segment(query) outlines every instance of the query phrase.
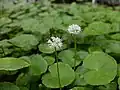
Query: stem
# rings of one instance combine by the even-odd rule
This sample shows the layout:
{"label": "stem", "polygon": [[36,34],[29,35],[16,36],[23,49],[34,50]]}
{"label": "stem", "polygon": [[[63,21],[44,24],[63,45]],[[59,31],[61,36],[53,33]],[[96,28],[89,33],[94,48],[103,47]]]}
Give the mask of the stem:
{"label": "stem", "polygon": [[55,55],[57,63],[57,67],[58,79],[59,86],[60,90],[62,90],[61,86],[60,77],[59,67],[58,63],[57,52],[56,47],[55,49]]}
{"label": "stem", "polygon": [[77,51],[76,48],[77,50],[76,39],[76,35],[74,38],[74,43],[75,55],[74,65],[74,69],[75,71],[76,61],[76,55]]}

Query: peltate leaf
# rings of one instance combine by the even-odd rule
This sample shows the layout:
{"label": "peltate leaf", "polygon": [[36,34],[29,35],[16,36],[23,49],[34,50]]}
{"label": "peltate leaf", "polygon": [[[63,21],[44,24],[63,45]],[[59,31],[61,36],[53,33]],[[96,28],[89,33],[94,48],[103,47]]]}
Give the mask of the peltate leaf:
{"label": "peltate leaf", "polygon": [[110,36],[112,39],[116,40],[120,40],[120,33],[116,33],[118,34],[114,34]]}
{"label": "peltate leaf", "polygon": [[[60,62],[58,63],[60,76],[61,87],[67,86],[68,85],[72,83],[75,78],[75,74],[71,67],[67,64],[65,64]],[[59,88],[58,78],[57,69],[57,64],[56,63],[52,65],[49,67],[49,73],[46,73],[42,78],[42,82],[46,87],[53,88]]]}
{"label": "peltate leaf", "polygon": [[4,17],[0,18],[0,26],[10,23],[12,20],[7,17]]}
{"label": "peltate leaf", "polygon": [[48,64],[49,65],[53,64],[55,62],[55,58],[54,58],[51,56],[45,56],[44,58]]}
{"label": "peltate leaf", "polygon": [[41,52],[49,54],[54,52],[56,50],[54,48],[50,48],[47,44],[40,44],[38,47]]}
{"label": "peltate leaf", "polygon": [[114,79],[117,74],[117,64],[114,58],[113,58],[105,53],[98,51],[96,51],[90,54],[84,59],[83,64],[84,68],[89,69],[89,71],[84,74],[84,78],[87,83],[91,85],[104,85],[109,83]]}
{"label": "peltate leaf", "polygon": [[85,72],[89,71],[82,66],[79,66],[76,70],[75,74],[76,72],[76,76],[75,80],[74,85],[87,85],[87,82],[85,81],[83,76]]}
{"label": "peltate leaf", "polygon": [[103,86],[99,86],[98,89],[101,90],[117,90],[117,84],[114,82],[112,82],[108,84]]}
{"label": "peltate leaf", "polygon": [[1,82],[0,85],[0,90],[20,90],[19,87],[18,87],[12,83],[6,82]]}
{"label": "peltate leaf", "polygon": [[30,71],[32,74],[33,75],[40,75],[46,72],[48,64],[47,63],[41,55],[32,55],[30,58],[31,65],[30,70]]}
{"label": "peltate leaf", "polygon": [[22,34],[20,35],[19,35],[11,39],[10,42],[11,43],[15,46],[16,46],[23,50],[27,51],[32,49],[33,48],[39,43],[35,36],[34,36],[30,34]]}
{"label": "peltate leaf", "polygon": [[73,88],[69,90],[94,90],[92,88],[86,87],[75,87]]}
{"label": "peltate leaf", "polygon": [[30,65],[28,62],[22,59],[15,58],[9,57],[10,58],[7,57],[5,58],[0,58],[0,70],[12,71],[20,69],[27,67],[31,66]]}
{"label": "peltate leaf", "polygon": [[58,55],[58,58],[62,60],[64,62],[62,63],[69,64],[72,68],[74,65],[74,61],[76,58],[77,63],[76,61],[76,66],[79,65],[82,60],[81,60],[78,52],[75,59],[74,55],[75,57],[75,52],[72,50],[68,49],[68,50],[61,51]]}
{"label": "peltate leaf", "polygon": [[83,32],[84,34],[89,35],[98,35],[107,34],[111,32],[110,24],[105,23],[101,22],[94,22],[90,24],[89,25],[89,26],[85,28],[85,30]]}

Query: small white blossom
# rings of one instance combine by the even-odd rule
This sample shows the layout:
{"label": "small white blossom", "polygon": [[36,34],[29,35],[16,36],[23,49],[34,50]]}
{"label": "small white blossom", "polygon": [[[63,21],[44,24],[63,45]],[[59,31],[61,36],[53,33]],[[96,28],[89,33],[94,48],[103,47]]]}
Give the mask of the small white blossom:
{"label": "small white blossom", "polygon": [[51,48],[55,48],[58,49],[62,47],[63,45],[62,40],[60,38],[56,37],[51,37],[51,39],[49,39],[47,43],[49,44],[47,45]]}
{"label": "small white blossom", "polygon": [[81,27],[80,26],[76,24],[73,24],[68,27],[68,32],[72,34],[79,34],[81,31]]}

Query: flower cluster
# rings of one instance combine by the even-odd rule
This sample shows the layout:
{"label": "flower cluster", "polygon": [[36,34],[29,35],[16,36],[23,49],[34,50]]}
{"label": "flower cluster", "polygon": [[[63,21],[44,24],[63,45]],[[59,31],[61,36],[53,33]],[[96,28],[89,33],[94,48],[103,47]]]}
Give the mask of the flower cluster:
{"label": "flower cluster", "polygon": [[51,39],[49,39],[47,43],[49,44],[47,45],[51,48],[55,48],[58,49],[62,47],[63,45],[62,40],[60,38],[56,37],[51,37]]}
{"label": "flower cluster", "polygon": [[[51,39],[49,39],[47,43],[49,44],[47,45],[51,48],[55,48],[58,49],[62,47],[63,45],[62,40],[60,38],[56,37],[51,37]],[[68,27],[68,32],[71,34],[79,34],[81,31],[81,27],[80,26],[76,24],[73,24]]]}
{"label": "flower cluster", "polygon": [[81,27],[80,26],[76,24],[73,24],[68,27],[68,32],[72,34],[79,34],[81,31]]}

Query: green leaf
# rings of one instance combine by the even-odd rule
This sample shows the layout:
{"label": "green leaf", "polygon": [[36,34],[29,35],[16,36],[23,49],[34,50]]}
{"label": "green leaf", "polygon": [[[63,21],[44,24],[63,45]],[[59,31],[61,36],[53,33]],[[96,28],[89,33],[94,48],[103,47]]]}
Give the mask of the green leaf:
{"label": "green leaf", "polygon": [[48,88],[43,85],[44,84],[39,84],[39,90],[51,90],[51,88]]}
{"label": "green leaf", "polygon": [[94,13],[92,12],[88,12],[83,14],[82,15],[83,20],[84,18],[84,22],[89,23],[93,22],[93,17]]}
{"label": "green leaf", "polygon": [[77,63],[76,61],[76,66],[80,64],[83,59],[88,55],[88,53],[84,51],[81,51],[77,52],[76,57],[75,56],[75,52],[72,50],[68,49],[68,50],[61,51],[58,55],[58,58],[62,60],[64,62],[62,63],[69,64],[72,68],[74,65],[74,61],[76,58]]}
{"label": "green leaf", "polygon": [[18,73],[18,71],[17,70],[13,71],[8,71],[0,70],[0,74],[3,75],[14,75]]}
{"label": "green leaf", "polygon": [[24,11],[20,11],[11,15],[10,16],[11,18],[15,18],[19,16],[24,13]]}
{"label": "green leaf", "polygon": [[[8,43],[8,40],[5,39],[1,41],[0,41],[0,53],[2,57],[6,55],[11,54],[13,52],[13,49],[10,48],[12,46],[12,44]],[[10,48],[10,49],[9,48]]]}
{"label": "green leaf", "polygon": [[30,90],[26,87],[21,87],[23,86],[20,87],[19,86],[20,90]]}
{"label": "green leaf", "polygon": [[114,34],[110,36],[112,39],[116,40],[120,40],[120,33],[116,33],[118,34]]}
{"label": "green leaf", "polygon": [[9,57],[10,58],[5,57],[7,58],[0,58],[0,70],[12,71],[20,69],[27,67],[31,66],[30,65],[28,62],[22,59],[15,58]]}
{"label": "green leaf", "polygon": [[31,78],[29,74],[26,74],[22,73],[17,77],[16,81],[16,85],[19,86],[26,86],[28,83],[29,85],[30,79]]}
{"label": "green leaf", "polygon": [[4,39],[5,40],[1,40],[0,43],[0,47],[9,47],[13,45],[9,43],[8,44],[8,40]]}
{"label": "green leaf", "polygon": [[38,31],[39,29],[38,30],[39,26],[37,26],[41,23],[38,22],[38,20],[31,18],[27,18],[29,19],[24,19],[21,21],[21,25],[23,29],[27,32],[32,31]]}
{"label": "green leaf", "polygon": [[[105,16],[106,18],[106,12],[100,11],[94,13],[95,15],[93,18],[94,21],[101,21],[105,22],[106,21]],[[92,11],[92,13],[93,13],[93,12]]]}
{"label": "green leaf", "polygon": [[7,17],[4,17],[0,18],[0,26],[10,23],[12,20]]}
{"label": "green leaf", "polygon": [[111,32],[120,32],[120,24],[115,22],[116,23],[112,23],[111,27],[112,27],[111,31],[112,30]]}
{"label": "green leaf", "polygon": [[[66,64],[59,62],[58,66],[59,65],[60,79],[61,83],[61,87],[67,86],[68,85],[72,83],[75,78],[75,74],[71,67],[67,64]],[[46,87],[53,88],[59,88],[58,77],[57,70],[57,64],[56,63],[52,65],[49,67],[49,73],[46,73],[42,78],[42,82]]]}
{"label": "green leaf", "polygon": [[62,17],[64,25],[69,25],[69,22],[72,22],[72,18],[70,16],[66,15],[65,15]]}
{"label": "green leaf", "polygon": [[118,54],[120,54],[119,50],[120,52],[120,41],[112,40],[99,40],[98,41],[99,37],[95,42],[98,46],[105,50],[106,53],[112,53],[120,55]]}
{"label": "green leaf", "polygon": [[44,58],[48,64],[49,65],[53,64],[55,62],[55,58],[54,58],[50,56],[45,56]]}
{"label": "green leaf", "polygon": [[34,75],[40,75],[46,72],[48,64],[47,66],[47,63],[42,56],[37,54],[38,55],[32,55],[30,58],[31,65],[30,70],[31,74]]}
{"label": "green leaf", "polygon": [[88,48],[88,51],[91,53],[95,51],[102,51],[102,49],[100,47],[96,46],[92,46]]}
{"label": "green leaf", "polygon": [[75,87],[71,89],[69,90],[94,90],[92,88],[84,87]]}
{"label": "green leaf", "polygon": [[42,23],[46,26],[44,27],[52,28],[54,24],[54,20],[55,16],[54,18],[49,16],[47,17],[45,17],[41,20],[43,20]]}
{"label": "green leaf", "polygon": [[10,41],[13,45],[18,47],[22,49],[23,50],[27,51],[32,49],[33,48],[39,43],[35,36],[34,36],[30,34],[22,34],[20,35],[15,37],[10,40]]}
{"label": "green leaf", "polygon": [[75,80],[74,85],[87,85],[87,82],[85,81],[83,76],[85,72],[89,71],[82,66],[80,66],[76,69],[75,73],[76,71],[76,76]]}
{"label": "green leaf", "polygon": [[70,8],[69,13],[74,15],[78,15],[79,12],[77,7],[78,7],[76,3],[74,1],[70,6]]}
{"label": "green leaf", "polygon": [[74,51],[70,50],[63,50],[65,51],[61,51],[58,55],[58,58],[62,60],[64,62],[62,63],[69,64],[72,68],[74,65],[74,59],[75,61],[74,56],[75,55]]}
{"label": "green leaf", "polygon": [[111,53],[120,54],[119,50],[120,52],[120,41],[112,41],[110,42],[109,42],[108,46],[107,44],[105,50],[107,53]]}
{"label": "green leaf", "polygon": [[120,76],[120,64],[117,64],[117,75]]}
{"label": "green leaf", "polygon": [[111,23],[115,22],[119,23],[120,21],[120,16],[119,18],[120,14],[119,12],[112,12],[111,10],[111,12],[107,14],[107,16],[110,22],[113,22]]}
{"label": "green leaf", "polygon": [[76,73],[76,77],[75,80],[74,85],[87,85],[86,81],[84,80],[83,75],[79,75],[81,74]]}
{"label": "green leaf", "polygon": [[2,27],[4,28],[0,28],[0,35],[7,34],[13,30],[10,28]]}
{"label": "green leaf", "polygon": [[54,48],[50,48],[47,44],[41,44],[38,46],[40,51],[44,53],[50,54],[54,52],[56,50]]}
{"label": "green leaf", "polygon": [[[30,32],[34,33],[35,32],[43,34],[47,33],[49,30],[49,28],[44,25],[44,24],[39,22],[39,20],[30,18],[26,19],[25,19],[21,21],[21,25],[24,31],[26,32]],[[47,19],[47,21],[48,21],[48,20]]]}
{"label": "green leaf", "polygon": [[110,83],[115,77],[117,73],[117,64],[114,58],[113,58],[105,53],[97,51],[94,52],[89,55],[84,59],[83,64],[84,68],[89,69],[89,71],[84,74],[84,78],[87,83],[91,85],[102,85]]}
{"label": "green leaf", "polygon": [[83,60],[84,59],[85,59],[88,54],[88,52],[83,50],[79,50],[81,51],[78,51],[76,55],[78,58],[79,59]]}
{"label": "green leaf", "polygon": [[103,86],[99,86],[98,89],[101,90],[117,90],[117,86],[116,82],[112,82],[108,84]]}
{"label": "green leaf", "polygon": [[0,85],[0,90],[20,90],[19,87],[18,87],[12,83],[6,82],[1,82]]}
{"label": "green leaf", "polygon": [[118,80],[119,90],[120,88],[120,78],[119,76]]}
{"label": "green leaf", "polygon": [[83,32],[84,34],[89,35],[98,35],[107,34],[111,32],[111,29],[110,24],[105,23],[101,22],[94,22],[90,24],[89,25],[86,29],[85,27],[85,30]]}

